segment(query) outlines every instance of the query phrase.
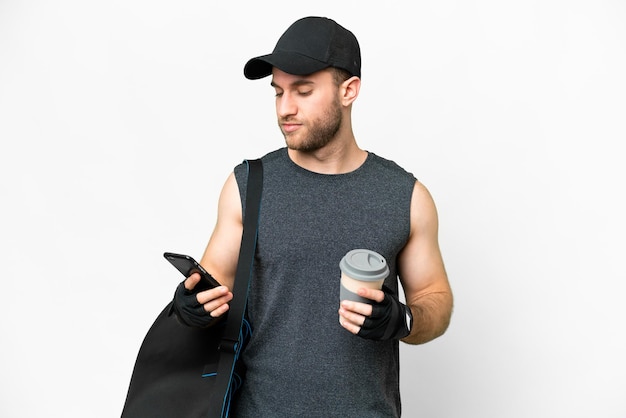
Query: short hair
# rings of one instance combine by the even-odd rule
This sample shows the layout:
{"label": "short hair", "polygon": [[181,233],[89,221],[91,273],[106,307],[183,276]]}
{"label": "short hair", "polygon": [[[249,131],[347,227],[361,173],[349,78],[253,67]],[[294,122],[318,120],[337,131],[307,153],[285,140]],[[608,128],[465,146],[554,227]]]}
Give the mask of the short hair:
{"label": "short hair", "polygon": [[333,78],[334,83],[338,86],[342,84],[345,81],[352,77],[352,75],[346,70],[340,68],[334,67],[329,67],[328,70],[330,71]]}

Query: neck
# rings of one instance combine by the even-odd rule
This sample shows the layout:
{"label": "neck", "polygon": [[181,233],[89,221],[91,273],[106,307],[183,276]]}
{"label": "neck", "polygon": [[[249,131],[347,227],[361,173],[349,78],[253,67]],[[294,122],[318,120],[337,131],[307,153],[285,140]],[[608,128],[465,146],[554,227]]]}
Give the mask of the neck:
{"label": "neck", "polygon": [[310,152],[305,152],[288,149],[288,153],[292,161],[296,164],[310,171],[322,174],[344,174],[355,170],[361,166],[365,161],[367,157],[367,152],[359,148],[353,135],[347,140],[341,141],[337,140],[333,141],[324,147],[318,150]]}

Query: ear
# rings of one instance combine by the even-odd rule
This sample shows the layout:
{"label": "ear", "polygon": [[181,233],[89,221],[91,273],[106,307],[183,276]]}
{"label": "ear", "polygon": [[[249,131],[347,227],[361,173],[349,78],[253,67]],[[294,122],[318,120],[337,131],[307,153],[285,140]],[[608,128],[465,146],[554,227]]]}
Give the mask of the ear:
{"label": "ear", "polygon": [[361,82],[360,78],[356,76],[353,76],[342,83],[339,88],[340,92],[340,100],[343,106],[349,106],[355,101],[359,94]]}

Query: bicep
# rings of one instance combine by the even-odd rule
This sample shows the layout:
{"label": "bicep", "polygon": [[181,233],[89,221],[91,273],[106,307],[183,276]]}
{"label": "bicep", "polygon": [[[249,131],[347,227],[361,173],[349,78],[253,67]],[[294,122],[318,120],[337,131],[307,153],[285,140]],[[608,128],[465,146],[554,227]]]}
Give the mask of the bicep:
{"label": "bicep", "polygon": [[398,257],[399,276],[405,293],[407,303],[414,303],[421,297],[431,293],[451,293],[449,284],[438,242],[438,217],[436,208],[432,197],[424,185],[416,181],[411,202],[411,229],[408,242]]}
{"label": "bicep", "polygon": [[243,230],[241,200],[235,176],[231,173],[224,185],[220,194],[218,205],[217,221],[208,243],[201,261],[202,266],[220,282],[232,290]]}

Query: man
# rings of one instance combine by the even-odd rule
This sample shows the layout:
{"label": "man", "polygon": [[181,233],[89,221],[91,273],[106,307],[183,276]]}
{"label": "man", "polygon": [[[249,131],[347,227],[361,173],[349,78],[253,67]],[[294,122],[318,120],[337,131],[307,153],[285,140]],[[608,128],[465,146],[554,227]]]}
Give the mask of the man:
{"label": "man", "polygon": [[[247,367],[247,376],[233,407],[236,418],[323,417],[400,417],[401,411],[399,388],[399,339],[409,344],[423,344],[445,333],[452,312],[452,295],[438,245],[438,221],[435,205],[426,187],[394,163],[358,147],[352,130],[351,109],[361,86],[360,51],[355,35],[330,19],[309,16],[293,23],[279,40],[271,54],[251,59],[245,66],[244,75],[251,80],[269,76],[276,95],[277,120],[287,146],[263,156],[264,179],[257,249],[247,311],[254,332],[242,356]],[[228,312],[242,232],[242,203],[245,197],[246,174],[244,164],[237,166],[226,181],[219,198],[217,223],[200,263],[224,286],[197,293],[197,303],[204,306],[204,314],[188,322],[214,321]],[[370,302],[339,301],[340,259],[350,250],[360,248],[372,250],[384,256],[391,271],[382,290],[360,288],[357,293]],[[179,291],[191,291],[200,278],[196,273],[179,285]],[[406,306],[398,300],[398,277],[405,292]]]}

